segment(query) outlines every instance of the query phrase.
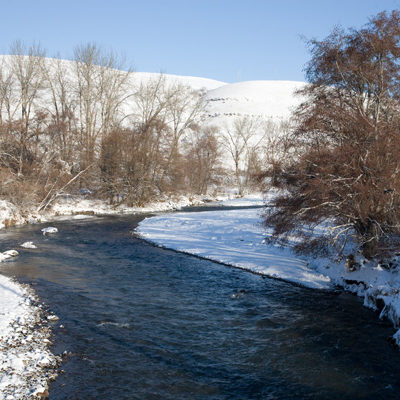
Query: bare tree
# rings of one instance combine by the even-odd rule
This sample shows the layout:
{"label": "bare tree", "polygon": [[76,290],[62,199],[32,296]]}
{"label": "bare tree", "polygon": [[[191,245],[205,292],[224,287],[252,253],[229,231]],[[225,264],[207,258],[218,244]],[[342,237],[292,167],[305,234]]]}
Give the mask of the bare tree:
{"label": "bare tree", "polygon": [[43,63],[43,73],[47,89],[50,95],[51,101],[44,107],[51,116],[51,120],[48,129],[49,140],[47,142],[47,148],[51,148],[51,153],[58,153],[57,158],[71,166],[74,161],[74,156],[78,148],[78,141],[76,136],[77,128],[76,124],[77,120],[75,113],[77,105],[77,100],[74,94],[72,78],[67,62],[57,58],[45,60],[48,62]]}
{"label": "bare tree", "polygon": [[217,137],[218,129],[213,126],[207,126],[203,128],[199,127],[192,129],[185,142],[185,173],[189,189],[196,194],[206,194],[210,183],[218,183],[218,176],[221,172],[220,158],[221,156],[221,147]]}
{"label": "bare tree", "polygon": [[[180,158],[179,152],[182,138],[189,130],[199,122],[204,110],[204,103],[203,98],[200,93],[187,86],[177,83],[168,86],[164,86],[166,103],[166,122],[170,129],[170,133],[167,138],[168,153],[161,181],[162,185],[166,176],[176,175],[176,163]],[[177,182],[172,181],[171,184],[176,186]]]}
{"label": "bare tree", "polygon": [[17,93],[17,104],[20,108],[21,113],[20,117],[19,129],[13,132],[18,148],[18,174],[22,175],[24,162],[26,161],[26,155],[29,153],[28,142],[37,134],[30,131],[30,124],[35,105],[40,97],[40,93],[44,86],[44,81],[42,71],[42,65],[45,52],[40,46],[35,44],[28,46],[17,40],[11,47],[10,52],[12,56],[9,59],[8,69],[12,72],[14,79],[12,89]]}
{"label": "bare tree", "polygon": [[4,123],[7,121],[12,121],[15,117],[15,115],[18,110],[17,105],[18,103],[17,92],[13,89],[15,85],[15,78],[9,64],[9,60],[6,58],[2,58],[0,66],[0,123]]}
{"label": "bare tree", "polygon": [[129,119],[135,133],[132,139],[136,144],[138,151],[137,163],[133,162],[131,166],[136,171],[140,170],[142,178],[140,179],[141,185],[137,178],[133,187],[143,186],[150,187],[157,187],[161,192],[161,184],[165,161],[165,144],[168,128],[166,121],[167,106],[169,99],[165,89],[165,77],[162,75],[159,76],[146,82],[140,82],[133,94],[133,109]]}
{"label": "bare tree", "polygon": [[220,133],[221,137],[221,143],[231,157],[234,164],[236,184],[237,184],[240,196],[243,194],[243,184],[241,174],[241,167],[248,149],[250,141],[256,134],[259,123],[256,119],[246,116],[244,117],[236,118],[231,126],[227,125],[225,127]]}
{"label": "bare tree", "polygon": [[79,120],[81,137],[81,142],[84,147],[84,153],[82,161],[84,166],[90,165],[95,160],[96,150],[96,146],[100,144],[101,137],[107,134],[114,126],[114,122],[117,123],[117,119],[122,104],[126,98],[126,94],[129,72],[115,69],[122,67],[120,61],[116,55],[111,52],[107,54],[96,44],[92,43],[76,47],[74,52],[75,66],[76,90],[78,105]]}

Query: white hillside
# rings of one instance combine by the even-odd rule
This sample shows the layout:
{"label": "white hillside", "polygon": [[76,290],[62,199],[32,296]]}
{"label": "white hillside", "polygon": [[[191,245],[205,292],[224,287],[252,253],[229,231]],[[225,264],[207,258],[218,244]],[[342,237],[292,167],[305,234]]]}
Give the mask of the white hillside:
{"label": "white hillside", "polygon": [[[301,102],[301,97],[295,95],[295,91],[304,87],[305,83],[296,81],[250,81],[234,83],[231,84],[211,79],[198,77],[164,74],[167,83],[179,83],[197,90],[206,90],[207,110],[207,114],[213,118],[213,123],[218,125],[227,119],[224,117],[239,116],[258,116],[268,119],[272,119],[276,121],[287,119],[293,110]],[[159,73],[134,72],[132,78],[135,83],[144,83],[155,80],[159,77]]]}
{"label": "white hillside", "polygon": [[209,116],[216,119],[212,122],[217,125],[228,117],[243,116],[258,116],[268,119],[272,119],[277,122],[288,118],[293,110],[300,102],[301,98],[295,95],[295,91],[304,87],[305,82],[289,81],[250,81],[228,84],[208,91],[207,98],[209,102],[208,111]]}
{"label": "white hillside", "polygon": [[[187,76],[183,76],[167,74],[163,74],[167,82],[174,82],[184,84],[185,86],[189,86],[195,90],[199,90],[204,89],[207,91],[213,90],[227,84],[224,82],[206,78]],[[133,79],[138,82],[142,82],[144,83],[148,81],[154,80],[158,78],[160,74],[159,73],[137,72],[133,72]]]}

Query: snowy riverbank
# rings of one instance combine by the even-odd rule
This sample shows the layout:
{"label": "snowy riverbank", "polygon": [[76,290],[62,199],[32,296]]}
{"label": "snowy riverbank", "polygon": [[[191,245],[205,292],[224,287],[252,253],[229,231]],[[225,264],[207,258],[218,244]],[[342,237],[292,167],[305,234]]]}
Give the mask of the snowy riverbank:
{"label": "snowy riverbank", "polygon": [[66,196],[55,203],[48,212],[43,215],[48,219],[51,219],[55,216],[76,214],[80,213],[85,214],[101,215],[124,214],[147,213],[174,210],[187,206],[203,204],[206,201],[214,201],[218,199],[214,197],[196,196],[179,196],[161,199],[160,201],[149,203],[142,207],[129,207],[123,204],[118,206],[110,205],[106,202],[102,200],[83,198],[80,196]]}
{"label": "snowy riverbank", "polygon": [[[267,276],[281,279],[312,288],[327,289],[339,286],[364,298],[364,305],[380,311],[380,317],[388,317],[397,329],[400,325],[400,257],[394,257],[391,261],[393,265],[390,272],[385,264],[359,259],[361,265],[358,271],[350,272],[344,268],[344,261],[336,263],[326,258],[314,259],[296,255],[289,247],[283,248],[269,243],[265,240],[271,233],[262,226],[262,209],[241,209],[191,213],[183,212],[147,218],[140,223],[136,231],[141,237],[158,245],[227,264]],[[261,198],[231,200],[223,205],[245,206],[262,204]],[[393,336],[395,342],[400,346],[400,329]]]}
{"label": "snowy riverbank", "polygon": [[[47,392],[48,382],[56,377],[56,369],[59,359],[49,351],[51,332],[47,322],[47,318],[32,289],[27,286],[18,283],[7,277],[0,275],[0,399],[23,399],[27,398],[38,399],[45,397]],[[18,209],[8,201],[0,201],[0,228],[25,223],[30,221],[22,217]],[[1,249],[0,262],[9,260],[19,254],[14,250]]]}
{"label": "snowy riverbank", "polygon": [[206,258],[271,277],[278,278],[313,288],[327,289],[331,287],[331,283],[328,277],[314,271],[302,260],[291,253],[290,249],[265,244],[265,236],[259,215],[260,209],[244,209],[242,210],[229,210],[192,213],[177,213],[149,218],[141,222],[137,230],[140,236],[162,246]]}
{"label": "snowy riverbank", "polygon": [[49,349],[51,332],[44,312],[33,292],[29,287],[20,284],[0,274],[0,399],[23,399],[27,398],[38,399],[46,397],[48,382],[56,377],[56,369],[60,358],[53,355]]}

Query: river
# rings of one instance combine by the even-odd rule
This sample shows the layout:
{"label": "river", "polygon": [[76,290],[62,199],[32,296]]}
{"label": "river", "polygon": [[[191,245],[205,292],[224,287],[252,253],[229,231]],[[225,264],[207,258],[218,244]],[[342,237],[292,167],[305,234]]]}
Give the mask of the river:
{"label": "river", "polygon": [[24,226],[0,232],[3,248],[13,248],[25,241],[33,241],[39,249],[23,249],[16,260],[1,264],[0,271],[32,285],[41,299],[60,319],[55,325],[53,350],[56,354],[69,353],[61,367],[64,371],[50,387],[50,399],[138,399],[142,400],[161,399],[390,399],[400,398],[400,353],[386,341],[394,333],[390,322],[379,320],[377,313],[363,307],[360,299],[340,291],[331,292],[307,289],[153,246],[134,236],[131,231],[144,216],[116,216],[55,222],[50,224],[59,228],[58,234],[43,236],[40,231],[41,225]]}

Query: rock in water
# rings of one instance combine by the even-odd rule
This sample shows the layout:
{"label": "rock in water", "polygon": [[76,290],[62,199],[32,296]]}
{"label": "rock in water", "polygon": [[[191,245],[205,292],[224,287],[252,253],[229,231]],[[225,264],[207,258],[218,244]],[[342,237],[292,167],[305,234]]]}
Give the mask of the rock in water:
{"label": "rock in water", "polygon": [[51,314],[47,316],[47,320],[53,322],[58,321],[59,319],[59,317],[53,314]]}
{"label": "rock in water", "polygon": [[40,230],[43,232],[43,235],[54,233],[58,232],[58,229],[55,227],[47,227]]}
{"label": "rock in water", "polygon": [[13,257],[17,256],[19,255],[18,251],[14,250],[8,250],[2,253],[2,254],[6,256]]}
{"label": "rock in water", "polygon": [[22,246],[20,247],[26,248],[35,249],[38,247],[32,243],[34,242],[25,242],[19,246]]}
{"label": "rock in water", "polygon": [[7,259],[18,256],[20,254],[15,250],[7,250],[7,251],[0,253],[0,262],[1,262]]}

